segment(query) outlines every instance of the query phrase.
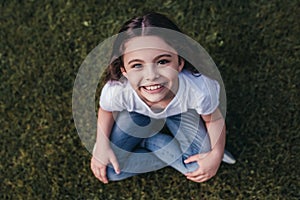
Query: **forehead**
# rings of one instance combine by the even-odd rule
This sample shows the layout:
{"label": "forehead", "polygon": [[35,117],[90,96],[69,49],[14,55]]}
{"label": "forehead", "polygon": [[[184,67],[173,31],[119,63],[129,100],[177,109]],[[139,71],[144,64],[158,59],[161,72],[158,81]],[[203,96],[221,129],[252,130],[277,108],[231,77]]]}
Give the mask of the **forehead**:
{"label": "forehead", "polygon": [[155,50],[166,51],[172,53],[177,54],[177,52],[161,38],[156,36],[138,36],[140,37],[135,37],[131,39],[125,43],[125,49],[124,54],[125,54],[136,51],[151,49]]}

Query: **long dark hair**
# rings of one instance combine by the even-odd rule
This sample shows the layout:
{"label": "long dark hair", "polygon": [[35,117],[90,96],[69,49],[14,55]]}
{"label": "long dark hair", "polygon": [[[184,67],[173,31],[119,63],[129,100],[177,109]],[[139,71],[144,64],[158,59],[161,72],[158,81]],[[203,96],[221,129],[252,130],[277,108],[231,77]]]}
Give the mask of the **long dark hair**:
{"label": "long dark hair", "polygon": [[[128,21],[124,23],[117,36],[113,46],[113,50],[110,64],[106,70],[105,77],[105,81],[112,80],[119,80],[122,76],[121,68],[124,67],[123,62],[122,56],[124,51],[124,44],[130,39],[134,37],[141,36],[153,35],[158,36],[175,49],[177,52],[182,51],[191,51],[193,50],[186,48],[190,45],[184,45],[181,43],[176,46],[178,43],[178,37],[172,37],[173,34],[168,34],[168,31],[163,31],[158,34],[157,29],[167,30],[171,31],[176,32],[180,35],[181,31],[176,24],[175,24],[168,18],[164,15],[159,13],[151,12],[142,16],[134,17]],[[199,74],[198,70],[185,59],[178,55],[185,60],[185,64],[183,68],[190,71],[195,74]]]}

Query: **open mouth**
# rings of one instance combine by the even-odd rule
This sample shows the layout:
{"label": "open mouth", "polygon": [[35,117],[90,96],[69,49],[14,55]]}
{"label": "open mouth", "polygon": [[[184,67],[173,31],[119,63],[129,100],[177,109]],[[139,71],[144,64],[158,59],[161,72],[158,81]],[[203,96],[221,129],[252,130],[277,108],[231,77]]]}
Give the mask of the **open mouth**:
{"label": "open mouth", "polygon": [[145,86],[142,87],[145,89],[151,91],[159,89],[163,87],[162,85],[158,84],[157,85]]}
{"label": "open mouth", "polygon": [[151,92],[158,91],[164,88],[165,87],[161,84],[154,84],[156,85],[143,86],[141,87],[145,90]]}

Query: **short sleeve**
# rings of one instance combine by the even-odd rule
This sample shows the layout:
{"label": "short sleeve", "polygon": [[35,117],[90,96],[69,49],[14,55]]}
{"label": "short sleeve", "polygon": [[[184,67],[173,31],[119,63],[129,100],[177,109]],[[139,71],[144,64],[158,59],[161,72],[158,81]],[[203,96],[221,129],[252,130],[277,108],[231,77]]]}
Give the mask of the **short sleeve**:
{"label": "short sleeve", "polygon": [[100,103],[99,101],[100,106],[102,109],[110,112],[117,111],[121,111],[125,108],[124,107],[122,99],[123,95],[122,94],[123,84],[115,81],[110,81],[106,83],[102,89],[100,97]]}
{"label": "short sleeve", "polygon": [[206,115],[213,113],[216,110],[219,105],[220,87],[219,83],[215,80],[209,79],[209,78],[202,75],[201,74],[202,83],[197,85],[200,86],[200,95],[196,96],[198,97],[196,103],[196,111],[199,113],[197,114]]}

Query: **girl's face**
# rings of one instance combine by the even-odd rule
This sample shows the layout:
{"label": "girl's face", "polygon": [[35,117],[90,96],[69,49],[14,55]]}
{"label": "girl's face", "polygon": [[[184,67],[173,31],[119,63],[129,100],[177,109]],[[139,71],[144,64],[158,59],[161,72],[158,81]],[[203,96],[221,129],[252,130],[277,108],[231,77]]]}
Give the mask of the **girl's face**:
{"label": "girl's face", "polygon": [[123,57],[124,68],[122,68],[122,72],[138,95],[149,107],[165,108],[173,98],[177,92],[179,84],[178,81],[178,74],[182,69],[184,65],[184,60],[179,58],[176,51],[159,37],[155,36],[139,36],[131,39],[125,43],[125,51]]}

